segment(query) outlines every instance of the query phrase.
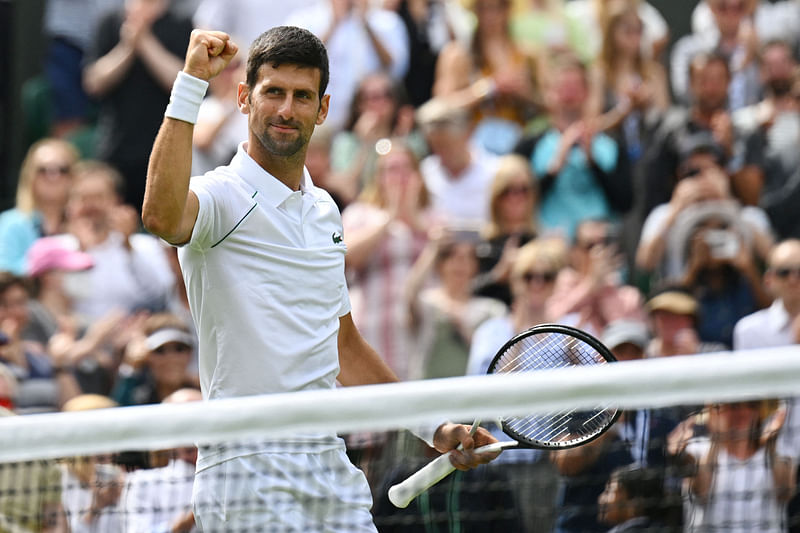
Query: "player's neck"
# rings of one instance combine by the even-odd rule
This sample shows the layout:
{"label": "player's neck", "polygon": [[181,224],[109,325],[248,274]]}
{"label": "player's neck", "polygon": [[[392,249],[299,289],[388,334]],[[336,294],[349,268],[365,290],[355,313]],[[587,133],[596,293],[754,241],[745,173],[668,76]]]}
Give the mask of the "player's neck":
{"label": "player's neck", "polygon": [[302,149],[292,156],[280,156],[272,154],[262,149],[260,150],[256,147],[259,143],[248,143],[248,154],[265,170],[292,190],[298,191],[304,172],[304,165],[306,149]]}

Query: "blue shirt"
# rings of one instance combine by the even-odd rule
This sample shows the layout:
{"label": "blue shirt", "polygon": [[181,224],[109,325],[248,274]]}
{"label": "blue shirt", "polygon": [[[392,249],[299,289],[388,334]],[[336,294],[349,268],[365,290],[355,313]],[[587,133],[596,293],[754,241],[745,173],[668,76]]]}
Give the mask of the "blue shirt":
{"label": "blue shirt", "polygon": [[26,253],[35,240],[42,236],[41,227],[41,215],[35,212],[29,213],[22,212],[18,208],[13,208],[0,213],[0,270],[10,272],[17,275],[24,275],[27,267]]}
{"label": "blue shirt", "polygon": [[[563,167],[555,179],[552,186],[543,196],[539,213],[541,227],[547,230],[556,230],[563,233],[566,237],[572,238],[579,223],[586,219],[606,219],[614,216],[601,184],[594,175],[589,162],[582,148],[575,146],[570,149]],[[536,145],[531,156],[531,164],[535,175],[542,179],[547,173],[548,168],[558,149],[561,136],[561,132],[553,128],[546,132]],[[618,159],[618,147],[614,140],[601,132],[593,137],[591,145],[592,157],[599,168],[606,172],[611,172],[616,168]]]}

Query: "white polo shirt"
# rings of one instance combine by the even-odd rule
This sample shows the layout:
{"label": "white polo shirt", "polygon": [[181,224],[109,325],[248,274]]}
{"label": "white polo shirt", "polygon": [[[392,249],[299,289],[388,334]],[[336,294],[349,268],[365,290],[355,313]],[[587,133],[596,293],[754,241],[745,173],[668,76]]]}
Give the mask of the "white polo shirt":
{"label": "white polo shirt", "polygon": [[[190,241],[179,250],[179,258],[198,335],[199,368],[202,392],[206,399],[318,389],[333,388],[339,371],[337,339],[340,317],[351,311],[344,273],[345,250],[340,212],[328,193],[314,186],[306,171],[298,191],[293,191],[267,172],[249,156],[244,142],[229,165],[192,179],[189,186],[199,199],[199,212]],[[341,444],[335,435],[302,435],[276,443],[257,443],[255,451],[321,451]],[[240,454],[235,450],[201,448],[198,470]]]}

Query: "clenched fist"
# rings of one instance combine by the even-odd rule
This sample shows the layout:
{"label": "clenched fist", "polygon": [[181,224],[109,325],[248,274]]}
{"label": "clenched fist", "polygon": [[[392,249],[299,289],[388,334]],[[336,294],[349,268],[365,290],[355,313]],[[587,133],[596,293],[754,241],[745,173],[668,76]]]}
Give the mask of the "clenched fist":
{"label": "clenched fist", "polygon": [[194,30],[191,35],[186,55],[183,71],[197,78],[207,81],[216,76],[229,64],[238,51],[238,46],[231,40],[229,35],[221,31],[199,30]]}

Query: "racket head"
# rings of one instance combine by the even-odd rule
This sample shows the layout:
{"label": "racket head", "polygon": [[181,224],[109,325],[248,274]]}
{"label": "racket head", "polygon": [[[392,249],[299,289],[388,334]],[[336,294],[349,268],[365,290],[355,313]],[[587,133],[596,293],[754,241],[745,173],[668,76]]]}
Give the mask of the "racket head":
{"label": "racket head", "polygon": [[[593,336],[577,328],[556,324],[541,324],[516,335],[499,350],[490,364],[487,373],[509,373],[542,371],[565,367],[601,365],[617,361],[609,349]],[[518,442],[518,447],[542,449],[566,449],[588,443],[605,433],[619,417],[621,411],[614,407],[599,406],[589,410],[567,410],[536,415],[505,417],[500,419],[503,432]]]}

